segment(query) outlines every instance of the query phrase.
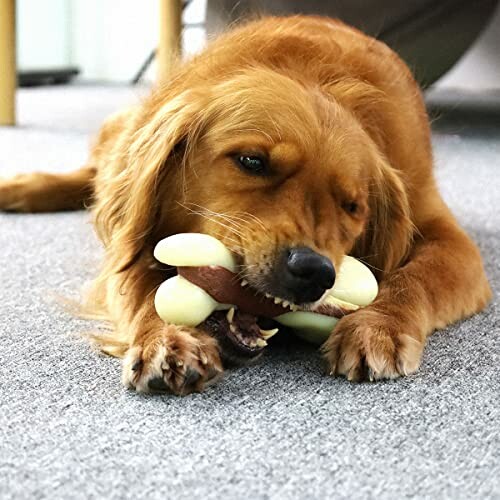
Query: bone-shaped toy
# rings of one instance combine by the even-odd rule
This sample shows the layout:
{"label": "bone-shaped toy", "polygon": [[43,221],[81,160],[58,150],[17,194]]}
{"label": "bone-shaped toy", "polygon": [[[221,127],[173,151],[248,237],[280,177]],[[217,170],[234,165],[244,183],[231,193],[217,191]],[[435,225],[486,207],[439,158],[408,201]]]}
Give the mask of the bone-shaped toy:
{"label": "bone-shaped toy", "polygon": [[182,233],[165,238],[158,243],[154,251],[155,258],[165,264],[177,267],[178,275],[167,280],[158,287],[155,298],[155,307],[160,317],[167,323],[197,327],[217,311],[227,311],[226,316],[230,331],[247,341],[249,348],[263,348],[266,344],[266,340],[276,333],[278,329],[256,331],[254,327],[246,326],[247,332],[236,321],[235,311],[272,319],[291,328],[304,340],[317,344],[323,343],[329,335],[339,318],[371,303],[378,293],[377,281],[369,269],[353,257],[345,256],[337,273],[334,287],[326,293],[322,299],[309,310],[303,310],[283,299],[261,294],[250,287],[246,281],[238,278],[236,261],[230,250],[217,239],[206,234],[192,233]]}

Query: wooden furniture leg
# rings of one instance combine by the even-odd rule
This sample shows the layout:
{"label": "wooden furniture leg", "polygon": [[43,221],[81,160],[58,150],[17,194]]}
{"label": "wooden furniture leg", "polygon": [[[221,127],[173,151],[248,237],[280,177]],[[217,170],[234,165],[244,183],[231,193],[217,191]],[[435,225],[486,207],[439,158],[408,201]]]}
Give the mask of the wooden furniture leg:
{"label": "wooden furniture leg", "polygon": [[15,125],[15,94],[17,78],[16,71],[15,40],[15,0],[0,0],[0,125]]}
{"label": "wooden furniture leg", "polygon": [[159,20],[160,24],[159,29],[159,42],[157,55],[158,73],[159,82],[166,80],[170,74],[175,64],[176,60],[180,57],[181,49],[181,34],[182,28],[181,24],[182,10],[182,0],[159,0]]}

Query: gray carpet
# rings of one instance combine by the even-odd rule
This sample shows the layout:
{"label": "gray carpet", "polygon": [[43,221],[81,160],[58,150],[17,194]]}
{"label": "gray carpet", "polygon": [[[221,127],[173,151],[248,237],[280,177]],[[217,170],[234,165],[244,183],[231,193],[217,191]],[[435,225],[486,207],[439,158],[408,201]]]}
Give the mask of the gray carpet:
{"label": "gray carpet", "polygon": [[[57,304],[55,295],[77,297],[82,284],[92,277],[101,252],[85,213],[42,215],[0,215],[0,498],[169,498],[184,499],[241,498],[272,499],[341,498],[500,498],[499,378],[500,316],[498,293],[500,286],[500,180],[500,129],[487,126],[483,134],[451,122],[441,129],[438,122],[434,138],[438,178],[446,200],[481,247],[495,294],[494,303],[482,314],[434,335],[429,342],[420,372],[403,380],[372,384],[354,384],[321,376],[317,352],[303,344],[275,347],[258,365],[229,372],[221,383],[204,393],[182,398],[163,396],[143,396],[124,390],[119,383],[120,361],[95,354],[83,341],[68,333],[86,330],[89,325],[66,314]],[[105,114],[135,97],[130,90],[117,88],[61,88],[24,90],[19,93],[20,127],[0,129],[0,175],[36,169],[69,170],[84,163],[89,134]]]}

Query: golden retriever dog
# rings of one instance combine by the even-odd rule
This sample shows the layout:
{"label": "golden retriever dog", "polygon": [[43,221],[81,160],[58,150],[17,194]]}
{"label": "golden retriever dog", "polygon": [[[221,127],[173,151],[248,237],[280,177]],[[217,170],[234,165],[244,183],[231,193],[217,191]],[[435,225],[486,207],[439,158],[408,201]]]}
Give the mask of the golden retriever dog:
{"label": "golden retriever dog", "polygon": [[184,63],[141,104],[105,121],[85,167],[73,173],[60,175],[35,173],[0,182],[0,209],[29,212],[68,210],[91,206],[96,231],[105,248],[105,261],[88,300],[90,308],[113,326],[112,332],[97,337],[104,352],[123,357],[123,382],[127,386],[146,393],[160,381],[165,389],[178,394],[202,390],[223,371],[219,342],[202,329],[164,324],[154,311],[154,292],[167,275],[153,258],[154,244],[168,235],[183,232],[203,232],[221,239],[239,258],[242,272],[256,293],[267,293],[306,307],[317,301],[332,284],[343,254],[353,255],[369,265],[379,280],[380,292],[373,304],[341,319],[321,349],[328,375],[355,380],[394,378],[412,373],[419,367],[427,337],[434,331],[484,309],[491,295],[478,248],[461,228],[439,194],[434,176],[429,124],[420,90],[407,67],[387,46],[338,21],[314,16],[267,17],[241,25],[212,41],[203,52]]}

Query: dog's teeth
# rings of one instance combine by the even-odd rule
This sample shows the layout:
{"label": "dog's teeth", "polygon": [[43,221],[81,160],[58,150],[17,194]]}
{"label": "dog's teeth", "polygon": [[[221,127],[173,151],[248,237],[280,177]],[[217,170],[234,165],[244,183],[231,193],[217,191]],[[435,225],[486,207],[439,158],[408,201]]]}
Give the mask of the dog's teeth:
{"label": "dog's teeth", "polygon": [[279,304],[284,300],[278,297],[275,297],[274,299],[274,303],[277,304]]}
{"label": "dog's teeth", "polygon": [[300,309],[298,305],[294,304],[290,304],[290,306],[291,310],[295,312],[299,310]]}
{"label": "dog's teeth", "polygon": [[227,319],[229,323],[232,323],[234,316],[235,309],[234,308],[230,308],[227,313],[226,316]]}
{"label": "dog's teeth", "polygon": [[234,333],[236,333],[236,326],[234,324],[230,323],[229,327],[231,332]]}
{"label": "dog's teeth", "polygon": [[280,330],[277,328],[273,328],[275,329],[266,330],[260,329],[260,333],[263,338],[263,339],[267,340],[276,334]]}
{"label": "dog's teeth", "polygon": [[248,285],[248,281],[247,281],[243,279],[244,280],[241,280],[240,284],[243,288],[244,287]]}
{"label": "dog's teeth", "polygon": [[259,347],[264,347],[268,345],[266,341],[264,339],[260,339],[260,338],[256,340],[256,345]]}
{"label": "dog's teeth", "polygon": [[272,298],[272,295],[268,293],[265,293],[265,297],[268,298]]}
{"label": "dog's teeth", "polygon": [[286,308],[290,305],[290,302],[285,300],[282,302],[282,306]]}

